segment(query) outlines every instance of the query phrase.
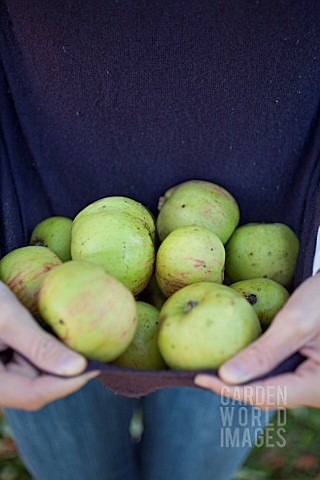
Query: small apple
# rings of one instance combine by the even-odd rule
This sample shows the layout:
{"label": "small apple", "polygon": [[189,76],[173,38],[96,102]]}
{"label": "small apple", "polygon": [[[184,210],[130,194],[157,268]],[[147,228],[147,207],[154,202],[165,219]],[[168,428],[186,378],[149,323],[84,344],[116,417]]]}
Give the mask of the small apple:
{"label": "small apple", "polygon": [[52,216],[38,223],[31,234],[30,245],[35,246],[42,246],[47,247],[58,255],[63,262],[71,260],[71,238],[72,220],[66,217],[60,216]]}
{"label": "small apple", "polygon": [[264,329],[268,327],[275,316],[289,298],[289,292],[280,284],[268,278],[255,278],[257,279],[243,280],[235,283],[229,286],[244,296],[253,307],[259,319],[261,324]]}
{"label": "small apple", "polygon": [[157,282],[162,292],[168,297],[181,288],[191,284],[205,281],[212,282],[222,283],[224,275],[225,251],[223,244],[217,235],[211,231],[205,228],[197,226],[187,226],[176,229],[167,236],[160,246],[156,258],[156,268],[155,273]]}
{"label": "small apple", "polygon": [[160,311],[161,308],[167,299],[167,297],[163,294],[158,285],[157,282],[155,275],[153,275],[150,281],[147,286],[139,296],[139,300],[143,302],[145,302],[152,305],[158,309]]}
{"label": "small apple", "polygon": [[159,351],[157,343],[157,331],[159,315],[159,310],[153,306],[144,302],[137,301],[138,325],[134,337],[127,350],[113,362],[113,365],[121,367],[152,370],[165,369],[166,367],[165,363]]}
{"label": "small apple", "polygon": [[90,262],[76,261],[68,261],[50,272],[43,281],[39,295],[39,310],[43,319],[66,345],[90,359],[106,362],[112,361],[124,352],[128,347],[134,336],[137,325],[137,313],[135,300],[132,294],[125,286],[103,270],[103,268]]}
{"label": "small apple", "polygon": [[158,207],[160,210],[157,220],[157,230],[160,240],[163,241],[169,233],[179,227],[192,225],[204,227],[214,232],[221,240],[224,245],[237,226],[239,221],[240,214],[238,205],[235,199],[227,190],[220,186],[210,182],[198,180],[191,180],[172,187],[159,200]]}
{"label": "small apple", "polygon": [[155,219],[152,213],[144,206],[140,203],[128,197],[118,196],[110,196],[98,200],[90,204],[78,213],[74,220],[74,222],[84,217],[84,216],[106,211],[115,211],[127,213],[143,222],[154,240],[155,234]]}
{"label": "small apple", "polygon": [[27,246],[13,250],[2,258],[0,262],[0,278],[15,294],[23,305],[28,309],[35,318],[39,319],[38,298],[40,287],[45,277],[51,269],[55,268],[62,263],[59,257],[52,251],[49,248],[37,246]]}
{"label": "small apple", "polygon": [[269,278],[279,283],[289,289],[292,285],[299,248],[299,241],[296,235],[287,225],[280,223],[251,223],[242,226],[236,229],[226,246],[226,274],[232,283],[242,280],[257,278]]}
{"label": "small apple", "polygon": [[190,285],[179,290],[170,297],[163,306],[160,313],[158,335],[158,343],[159,349],[166,363],[170,368],[179,370],[216,369],[225,361],[246,346],[260,335],[261,329],[258,318],[254,310],[244,297],[230,287],[214,283],[204,282]]}
{"label": "small apple", "polygon": [[111,210],[107,209],[76,218],[72,230],[71,253],[73,260],[84,260],[91,261],[101,266],[125,285],[136,295],[146,287],[153,273],[155,257],[155,250],[152,236],[144,222],[126,212],[115,209]]}

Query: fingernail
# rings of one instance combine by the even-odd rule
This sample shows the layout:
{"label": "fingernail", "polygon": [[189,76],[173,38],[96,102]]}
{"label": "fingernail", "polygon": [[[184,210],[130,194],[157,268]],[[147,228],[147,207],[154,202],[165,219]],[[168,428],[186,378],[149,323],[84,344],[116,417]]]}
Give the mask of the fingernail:
{"label": "fingernail", "polygon": [[83,385],[100,375],[101,372],[99,371],[89,371],[91,372],[82,373],[78,375],[71,376],[68,380],[70,382],[72,382],[77,385]]}
{"label": "fingernail", "polygon": [[206,388],[210,386],[210,377],[206,376],[208,375],[204,375],[198,374],[194,379],[195,386],[196,385],[200,387],[205,388]]}
{"label": "fingernail", "polygon": [[236,361],[232,361],[222,366],[219,370],[219,375],[222,379],[228,383],[239,383],[243,382],[249,378],[249,373],[246,368],[246,367],[242,362]]}
{"label": "fingernail", "polygon": [[59,373],[69,375],[67,374],[73,375],[81,373],[85,368],[86,366],[86,362],[85,358],[80,355],[76,353],[70,352],[68,352],[64,354],[60,358],[58,363]]}
{"label": "fingernail", "polygon": [[90,371],[90,372],[83,374],[82,377],[87,379],[89,380],[95,378],[100,375],[101,372],[99,371]]}

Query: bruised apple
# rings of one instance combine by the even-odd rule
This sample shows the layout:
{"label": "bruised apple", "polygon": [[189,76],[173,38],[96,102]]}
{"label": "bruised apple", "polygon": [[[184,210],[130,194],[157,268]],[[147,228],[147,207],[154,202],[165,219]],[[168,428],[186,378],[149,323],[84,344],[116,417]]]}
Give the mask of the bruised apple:
{"label": "bruised apple", "polygon": [[49,248],[37,246],[27,246],[13,250],[2,258],[0,262],[0,278],[15,294],[23,305],[28,309],[35,318],[39,319],[38,300],[38,296],[41,285],[45,277],[51,269],[55,268],[62,263],[59,257],[52,251]]}
{"label": "bruised apple", "polygon": [[35,246],[44,246],[56,253],[63,262],[71,260],[71,236],[72,220],[66,217],[60,216],[53,216],[47,218],[36,225],[31,235],[30,241],[30,245]]}
{"label": "bruised apple", "polygon": [[127,350],[118,358],[112,363],[115,365],[121,367],[140,369],[165,369],[166,367],[165,363],[160,353],[157,343],[157,331],[159,316],[159,310],[153,306],[147,303],[141,301],[137,301],[138,325],[134,337]]}
{"label": "bruised apple", "polygon": [[256,312],[257,315],[263,328],[265,328],[269,326],[275,316],[289,298],[289,292],[280,284],[270,279],[264,278],[255,278],[257,279],[244,280],[234,283],[230,287],[242,294],[252,306]]}
{"label": "bruised apple", "polygon": [[128,347],[134,336],[137,325],[137,313],[135,300],[131,292],[120,282],[105,272],[103,268],[90,262],[78,261],[71,261],[63,264],[49,273],[43,281],[39,295],[39,309],[43,319],[66,345],[90,359],[106,362],[112,361],[124,352]]}
{"label": "bruised apple", "polygon": [[169,234],[161,244],[157,253],[156,262],[156,279],[160,289],[166,297],[170,296],[176,291],[190,284],[208,281],[222,284],[224,276],[225,250],[221,241],[217,235],[211,231],[205,228],[196,226],[179,227]]}
{"label": "bruised apple", "polygon": [[237,226],[239,221],[240,214],[238,205],[235,199],[227,190],[220,186],[210,182],[199,180],[191,180],[172,187],[159,199],[158,209],[160,210],[157,219],[157,230],[160,240],[163,241],[169,233],[179,227],[194,225],[207,228],[216,234],[221,240],[224,245]]}
{"label": "bruised apple", "polygon": [[179,370],[216,369],[224,362],[259,336],[261,329],[258,318],[254,310],[244,297],[230,287],[213,283],[204,282],[187,286],[176,292],[169,298],[161,309],[159,322],[158,341],[159,349],[165,361],[170,368]]}

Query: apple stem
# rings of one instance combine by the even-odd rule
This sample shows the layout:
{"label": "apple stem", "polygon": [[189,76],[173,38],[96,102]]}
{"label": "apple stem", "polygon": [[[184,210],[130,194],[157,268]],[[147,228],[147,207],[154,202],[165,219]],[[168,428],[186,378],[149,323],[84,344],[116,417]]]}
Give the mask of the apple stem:
{"label": "apple stem", "polygon": [[245,293],[245,297],[250,304],[253,305],[257,302],[257,298],[255,294],[251,294],[247,295]]}
{"label": "apple stem", "polygon": [[39,239],[41,238],[35,237],[31,242],[31,246],[44,246],[44,244],[43,240]]}
{"label": "apple stem", "polygon": [[190,300],[186,305],[186,307],[184,309],[184,313],[189,313],[194,307],[198,305],[199,302],[197,301]]}

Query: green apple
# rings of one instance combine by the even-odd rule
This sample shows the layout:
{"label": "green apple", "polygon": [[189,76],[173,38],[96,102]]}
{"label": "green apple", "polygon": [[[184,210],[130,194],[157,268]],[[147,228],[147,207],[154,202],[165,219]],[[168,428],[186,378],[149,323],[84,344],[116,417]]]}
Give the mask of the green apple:
{"label": "green apple", "polygon": [[159,351],[157,343],[157,331],[159,316],[159,310],[153,306],[144,302],[139,301],[136,303],[138,316],[138,325],[134,337],[127,350],[112,363],[115,365],[121,367],[152,370],[165,369],[166,367],[165,363]]}
{"label": "green apple", "polygon": [[289,292],[280,284],[270,279],[264,278],[255,278],[257,279],[243,280],[235,283],[230,286],[232,288],[244,296],[253,307],[258,317],[263,328],[268,327],[275,316],[289,298]]}
{"label": "green apple", "polygon": [[133,339],[137,325],[137,312],[135,300],[131,292],[120,282],[105,272],[103,268],[90,262],[78,261],[69,261],[50,272],[43,281],[39,295],[39,309],[42,317],[60,339],[67,345],[90,359],[106,362],[112,361],[126,350]]}
{"label": "green apple", "polygon": [[160,313],[158,335],[158,343],[159,349],[166,363],[170,368],[179,370],[216,369],[224,362],[246,346],[260,335],[261,331],[259,320],[254,310],[244,297],[230,287],[213,283],[204,282],[190,285],[179,290],[170,297],[163,306]]}
{"label": "green apple", "polygon": [[73,260],[84,260],[91,261],[101,266],[125,285],[136,295],[146,287],[153,273],[155,257],[155,250],[152,237],[144,222],[129,213],[123,211],[104,209],[104,210],[79,217],[74,222],[72,230],[71,253]]}
{"label": "green apple", "polygon": [[28,309],[35,318],[39,319],[38,298],[40,287],[45,277],[51,269],[55,268],[62,263],[59,257],[52,251],[49,248],[37,246],[28,246],[15,249],[3,257],[0,262],[0,278],[15,294],[23,305]]}
{"label": "green apple", "polygon": [[154,240],[155,236],[155,219],[152,213],[144,206],[140,203],[128,197],[118,196],[112,196],[100,199],[90,204],[78,213],[74,220],[75,222],[85,216],[106,211],[112,211],[123,212],[129,214],[143,222]]}
{"label": "green apple", "polygon": [[191,284],[206,281],[211,282],[222,283],[224,276],[225,252],[224,246],[218,236],[211,231],[205,228],[197,226],[188,226],[178,228],[169,234],[162,243],[159,248],[156,258],[156,268],[155,273],[157,282],[164,295],[168,297],[181,288]]}
{"label": "green apple", "polygon": [[42,246],[47,247],[58,255],[63,262],[67,261],[71,259],[71,238],[72,220],[66,217],[60,216],[52,216],[38,223],[31,234],[30,245],[35,246]]}
{"label": "green apple", "polygon": [[150,304],[157,308],[159,310],[160,310],[162,306],[168,298],[163,294],[158,285],[157,282],[155,275],[153,275],[150,281],[147,286],[139,296],[139,300]]}
{"label": "green apple", "polygon": [[240,214],[238,205],[235,199],[227,190],[220,186],[210,182],[198,180],[191,180],[172,187],[159,200],[158,207],[160,210],[157,220],[157,230],[160,240],[163,241],[169,233],[179,227],[194,225],[204,227],[214,232],[221,240],[225,244],[237,226],[239,221]]}
{"label": "green apple", "polygon": [[250,223],[237,228],[232,236],[226,246],[226,274],[232,283],[242,280],[257,278],[269,278],[279,283],[289,289],[292,285],[299,248],[299,241],[296,235],[287,225],[280,223]]}

